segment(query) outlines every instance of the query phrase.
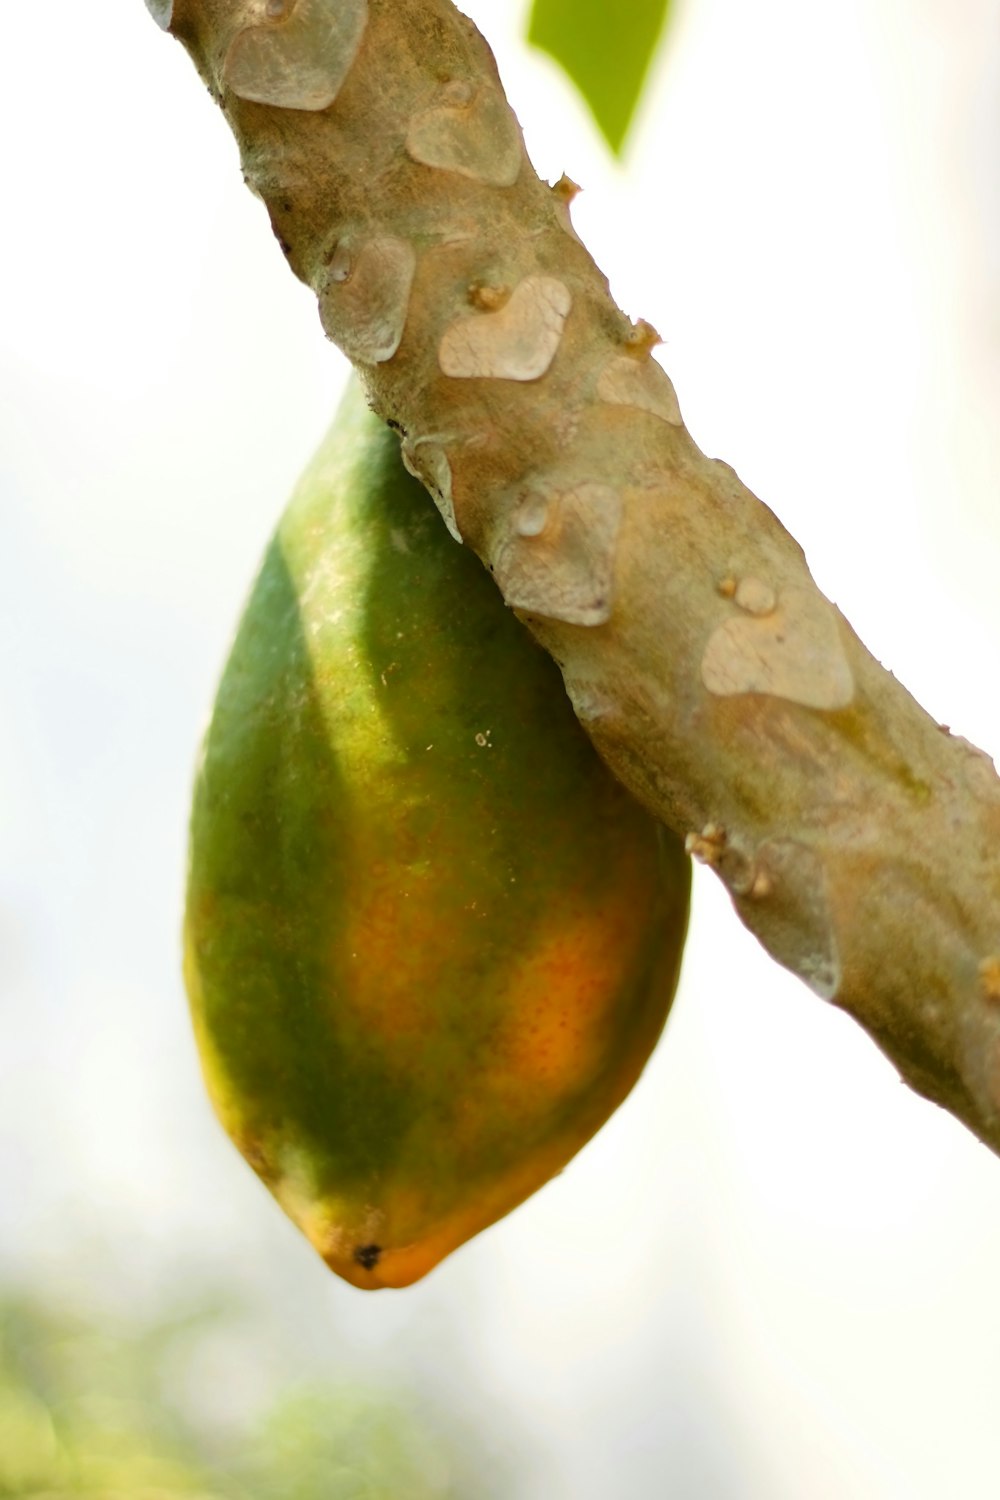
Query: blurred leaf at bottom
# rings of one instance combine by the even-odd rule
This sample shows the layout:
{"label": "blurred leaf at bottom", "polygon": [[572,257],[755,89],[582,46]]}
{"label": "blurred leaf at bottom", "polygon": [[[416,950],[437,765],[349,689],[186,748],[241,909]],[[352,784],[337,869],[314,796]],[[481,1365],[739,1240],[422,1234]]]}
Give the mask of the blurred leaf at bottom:
{"label": "blurred leaf at bottom", "polygon": [[193,1407],[185,1397],[186,1372],[211,1367],[202,1345],[226,1337],[226,1311],[215,1308],[201,1316],[163,1321],[152,1327],[106,1327],[94,1320],[49,1310],[29,1298],[8,1296],[0,1301],[0,1497],[10,1500],[65,1500],[86,1495],[98,1500],[379,1500],[499,1500],[504,1482],[471,1437],[391,1393],[364,1386],[310,1383],[282,1391],[262,1411],[240,1411],[239,1391],[229,1403],[229,1420],[220,1426],[216,1414],[228,1404],[222,1398]]}

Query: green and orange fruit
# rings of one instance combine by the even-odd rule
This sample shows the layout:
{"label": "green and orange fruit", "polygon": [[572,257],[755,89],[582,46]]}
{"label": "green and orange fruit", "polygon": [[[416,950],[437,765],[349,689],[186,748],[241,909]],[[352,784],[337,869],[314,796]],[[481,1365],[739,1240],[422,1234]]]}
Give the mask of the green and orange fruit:
{"label": "green and orange fruit", "polygon": [[299,485],[263,562],[221,683],[195,783],[185,929],[187,986],[208,1089],[222,1123],[242,1153],[333,1270],[359,1287],[406,1286],[557,1173],[608,1117],[634,1084],[663,1026],[676,983],[688,912],[689,863],[678,843],[652,822],[603,766],[574,717],[557,669],[506,608],[482,565],[449,537],[426,492],[403,470],[397,442],[353,391]]}

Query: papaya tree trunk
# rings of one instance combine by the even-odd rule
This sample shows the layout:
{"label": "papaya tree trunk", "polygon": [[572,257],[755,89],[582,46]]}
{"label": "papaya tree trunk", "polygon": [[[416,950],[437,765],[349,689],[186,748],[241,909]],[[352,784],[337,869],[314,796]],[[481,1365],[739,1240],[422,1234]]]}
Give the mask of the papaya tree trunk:
{"label": "papaya tree trunk", "polygon": [[399,432],[405,462],[428,487],[451,531],[479,554],[511,606],[558,662],[577,714],[613,771],[723,879],[739,916],[774,958],[860,1022],[915,1089],[953,1113],[995,1150],[1000,1149],[1000,783],[990,757],[935,722],[879,664],[813,582],[799,545],[726,464],[704,457],[685,430],[671,382],[653,356],[655,330],[625,318],[569,221],[573,183],[544,184],[532,170],[485,40],[446,0],[147,0],[159,24],[182,42],[236,135],[247,185],[262,198],[290,268],[316,292],[323,328],[360,370],[372,407]]}

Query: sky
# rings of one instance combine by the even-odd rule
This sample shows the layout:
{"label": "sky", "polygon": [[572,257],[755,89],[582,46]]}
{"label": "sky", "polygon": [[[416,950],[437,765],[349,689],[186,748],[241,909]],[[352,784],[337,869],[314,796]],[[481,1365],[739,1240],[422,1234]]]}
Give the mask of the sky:
{"label": "sky", "polygon": [[[845,1500],[985,1500],[996,1492],[1000,1327],[1000,1167],[957,1123],[911,1094],[859,1029],[773,965],[735,920],[723,889],[699,870],[684,975],[667,1034],[628,1103],[559,1179],[413,1289],[371,1298],[335,1282],[234,1154],[204,1101],[178,968],[185,829],[194,754],[237,615],[268,534],[335,405],[347,367],[322,336],[312,296],[289,276],[260,206],[242,187],[232,139],[180,48],[156,29],[140,0],[51,1],[10,11],[0,119],[6,146],[0,325],[0,1276],[119,1314],[218,1281],[246,1299],[249,1332],[190,1376],[200,1400],[251,1404],[269,1382],[310,1370],[401,1384],[465,1413],[519,1473],[515,1500]],[[509,0],[465,6],[492,42],[538,172],[583,183],[573,218],[626,312],[654,323],[692,435],[706,452],[726,459],[802,543],[817,580],[876,654],[940,720],[992,752],[1000,749],[1000,506],[1000,15],[993,0],[851,0],[823,8],[784,0],[678,0],[624,163],[614,167],[568,81],[520,42],[524,9]]]}

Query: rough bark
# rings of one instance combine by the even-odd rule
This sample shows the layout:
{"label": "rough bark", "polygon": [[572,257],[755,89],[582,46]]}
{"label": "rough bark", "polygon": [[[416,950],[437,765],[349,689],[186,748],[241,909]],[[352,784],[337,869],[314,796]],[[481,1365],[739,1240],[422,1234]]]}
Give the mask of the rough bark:
{"label": "rough bark", "polygon": [[373,407],[400,432],[405,460],[429,488],[449,526],[489,566],[506,599],[559,663],[577,713],[612,769],[725,881],[738,914],[774,958],[860,1021],[914,1089],[951,1111],[996,1151],[1000,1146],[1000,785],[991,759],[932,720],[870,654],[812,580],[800,547],[727,465],[703,456],[684,428],[671,382],[652,356],[655,331],[625,319],[569,221],[572,183],[542,184],[532,170],[485,41],[446,0],[147,0],[158,22],[183,43],[237,136],[247,183],[265,202],[291,269],[317,292],[324,329],[359,367]]}

